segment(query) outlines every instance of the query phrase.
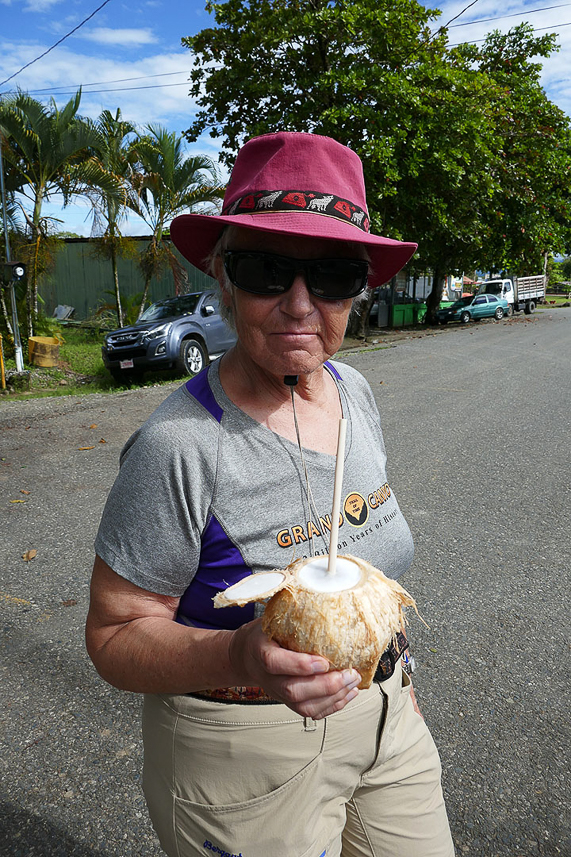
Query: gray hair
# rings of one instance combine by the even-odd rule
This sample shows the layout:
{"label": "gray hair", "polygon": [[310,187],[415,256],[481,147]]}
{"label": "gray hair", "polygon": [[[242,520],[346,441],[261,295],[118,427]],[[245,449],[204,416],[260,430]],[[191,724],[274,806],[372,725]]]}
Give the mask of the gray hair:
{"label": "gray hair", "polygon": [[222,259],[223,254],[236,230],[236,226],[228,225],[222,231],[218,239],[211,252],[205,259],[205,272],[211,276],[216,282],[215,289],[218,293],[220,308],[220,314],[231,328],[235,330],[232,306],[224,303],[222,299],[224,291],[228,294],[233,294],[234,287],[228,277],[224,266],[222,266],[222,274],[220,279],[216,271],[216,264],[218,259]]}

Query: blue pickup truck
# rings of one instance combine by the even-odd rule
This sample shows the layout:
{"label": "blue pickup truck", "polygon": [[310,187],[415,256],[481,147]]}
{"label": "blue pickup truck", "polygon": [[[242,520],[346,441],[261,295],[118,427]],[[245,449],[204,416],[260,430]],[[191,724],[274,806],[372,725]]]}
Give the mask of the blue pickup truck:
{"label": "blue pickup truck", "polygon": [[103,362],[115,380],[122,384],[129,383],[141,377],[146,370],[175,369],[183,374],[195,375],[210,361],[220,356],[234,344],[236,336],[220,314],[218,299],[214,292],[202,292],[182,295],[156,302],[145,310],[136,324],[116,330],[106,334],[102,350]]}

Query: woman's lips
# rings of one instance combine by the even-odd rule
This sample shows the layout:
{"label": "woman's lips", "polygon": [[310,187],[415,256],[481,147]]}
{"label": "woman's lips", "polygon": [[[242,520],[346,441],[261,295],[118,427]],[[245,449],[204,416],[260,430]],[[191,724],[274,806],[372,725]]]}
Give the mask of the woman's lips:
{"label": "woman's lips", "polygon": [[317,332],[312,330],[296,331],[288,330],[286,331],[277,331],[273,333],[273,335],[283,337],[289,337],[293,338],[297,337],[301,337],[318,336]]}

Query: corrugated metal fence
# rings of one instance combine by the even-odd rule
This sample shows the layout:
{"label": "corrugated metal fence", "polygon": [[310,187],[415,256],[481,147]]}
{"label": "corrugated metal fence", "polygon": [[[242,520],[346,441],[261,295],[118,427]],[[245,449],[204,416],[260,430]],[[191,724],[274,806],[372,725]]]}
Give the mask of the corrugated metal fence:
{"label": "corrugated metal fence", "polygon": [[[51,316],[56,306],[64,304],[75,308],[74,319],[81,320],[91,317],[102,304],[113,304],[114,285],[110,261],[96,257],[93,252],[93,242],[86,238],[65,239],[63,248],[57,253],[55,268],[50,274],[43,276],[39,291],[44,303],[42,310],[45,315]],[[137,256],[118,259],[118,272],[121,295],[128,297],[144,291],[144,280],[137,264]],[[169,271],[160,279],[151,280],[149,297],[151,302],[175,295],[173,275]],[[188,291],[202,291],[212,286],[212,280],[181,257],[175,248],[175,253],[188,272]],[[149,242],[147,237],[139,237],[132,239],[136,242],[137,255],[143,251]]]}

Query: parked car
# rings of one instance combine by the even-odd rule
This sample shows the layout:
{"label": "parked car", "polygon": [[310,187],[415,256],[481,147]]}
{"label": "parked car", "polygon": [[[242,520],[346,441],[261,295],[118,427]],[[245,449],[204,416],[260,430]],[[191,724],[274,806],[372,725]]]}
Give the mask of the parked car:
{"label": "parked car", "polygon": [[476,320],[487,317],[493,317],[499,320],[507,314],[509,306],[507,300],[491,294],[466,295],[459,299],[449,306],[438,310],[436,314],[439,323],[445,324],[452,320],[457,320],[463,323],[467,323],[472,319]]}
{"label": "parked car", "polygon": [[212,291],[182,295],[156,302],[145,310],[136,324],[113,331],[106,335],[102,349],[103,362],[115,380],[121,383],[128,383],[148,370],[175,369],[189,375],[196,375],[210,361],[220,356],[234,344],[236,336],[220,314],[217,296]]}

